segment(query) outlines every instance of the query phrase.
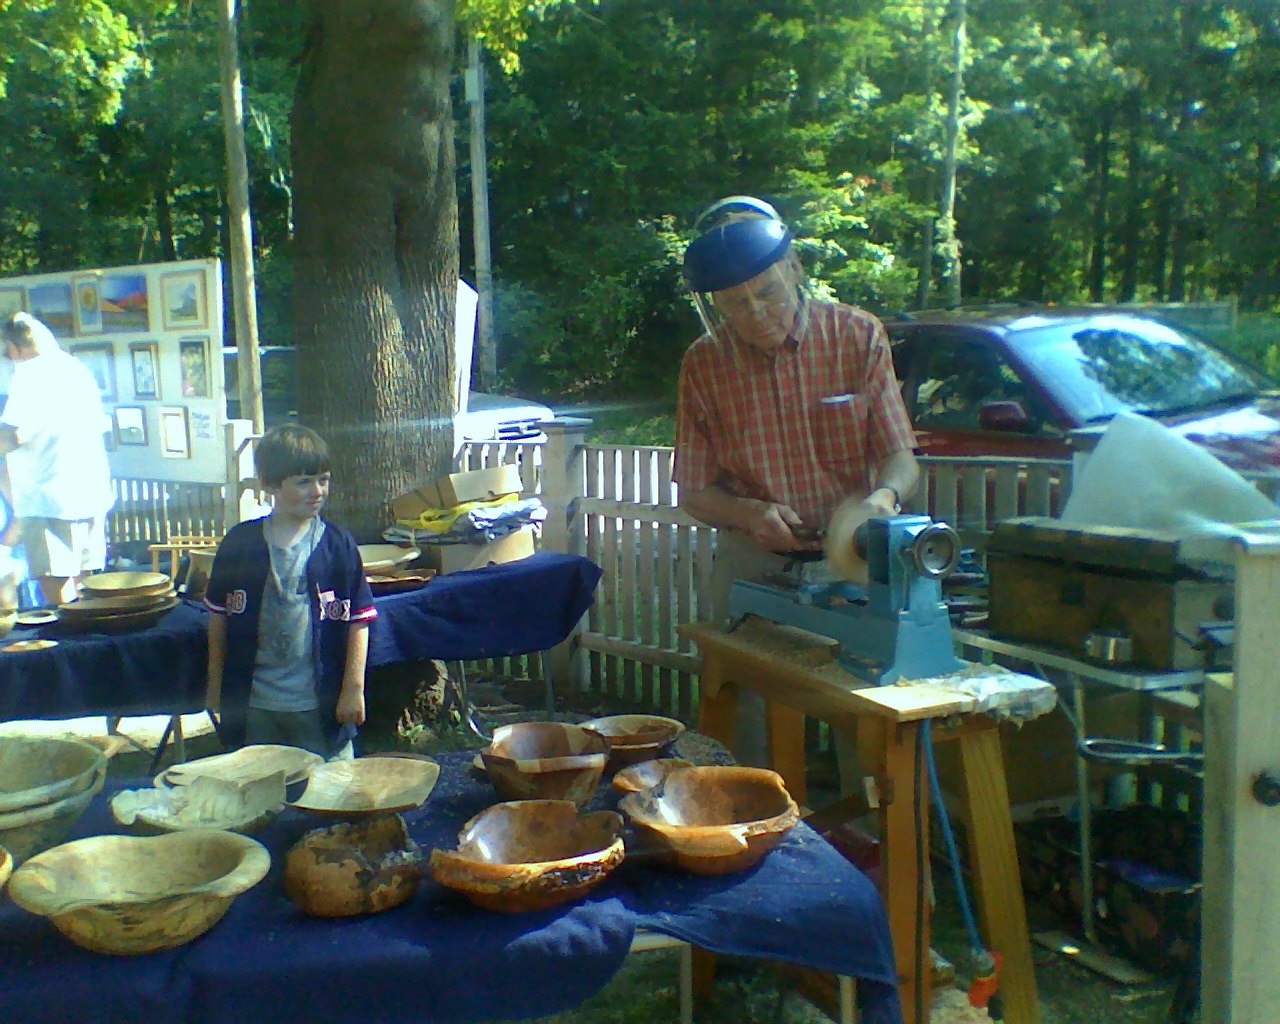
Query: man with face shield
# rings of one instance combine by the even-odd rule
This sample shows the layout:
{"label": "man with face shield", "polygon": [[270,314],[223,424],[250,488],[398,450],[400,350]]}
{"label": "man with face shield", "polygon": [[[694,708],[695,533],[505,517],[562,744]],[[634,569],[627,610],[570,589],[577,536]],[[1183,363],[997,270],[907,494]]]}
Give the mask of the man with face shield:
{"label": "man with face shield", "polygon": [[[715,204],[698,219],[701,232],[685,251],[684,274],[705,329],[683,357],[678,384],[674,478],[680,489],[680,505],[697,519],[719,529],[712,585],[713,615],[724,621],[731,581],[780,572],[790,560],[822,558],[824,534],[834,517],[860,512],[893,516],[919,482],[912,430],[894,373],[886,334],[878,319],[854,307],[811,298],[788,229],[769,205],[750,197],[731,197]],[[736,751],[741,759],[763,764],[764,742],[762,707],[740,714]],[[831,578],[826,562],[804,566],[809,578]]]}

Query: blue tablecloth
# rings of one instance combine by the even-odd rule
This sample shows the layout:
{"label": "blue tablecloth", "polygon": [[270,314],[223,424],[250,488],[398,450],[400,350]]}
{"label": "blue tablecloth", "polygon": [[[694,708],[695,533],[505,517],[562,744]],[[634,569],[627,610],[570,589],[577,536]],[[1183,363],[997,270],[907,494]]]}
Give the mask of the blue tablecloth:
{"label": "blue tablecloth", "polygon": [[[586,558],[542,552],[520,561],[439,576],[418,590],[376,598],[379,615],[372,628],[369,661],[371,667],[425,659],[464,660],[544,650],[564,641],[590,604],[602,570]],[[58,646],[42,651],[0,654],[0,721],[27,718],[62,718],[100,714],[140,714],[199,711],[204,705],[207,613],[197,604],[182,602],[148,629],[112,635],[67,633],[55,625],[41,629],[16,628],[9,640],[46,637],[58,640]]]}
{"label": "blue tablecloth", "polygon": [[[0,1019],[10,1024],[91,1020],[98,1024],[229,1024],[271,1018],[320,1024],[454,1022],[527,1018],[567,1010],[601,989],[623,963],[637,927],[669,933],[716,952],[789,961],[857,976],[863,1024],[901,1024],[887,919],[872,884],[809,828],[800,824],[759,866],[745,873],[715,878],[690,877],[660,866],[624,865],[582,903],[531,914],[508,915],[479,910],[426,877],[414,898],[403,906],[372,917],[331,920],[309,918],[296,911],[281,887],[283,853],[315,820],[288,809],[261,838],[273,852],[273,870],[263,882],[238,898],[222,921],[202,937],[178,950],[127,958],[98,956],[75,948],[45,921],[7,904],[0,907]],[[441,780],[425,806],[404,816],[424,852],[435,846],[453,847],[460,824],[496,799],[489,784],[468,769],[470,754],[443,755]],[[113,830],[103,795],[79,823],[78,835]],[[597,805],[615,802],[607,785],[596,798]]]}

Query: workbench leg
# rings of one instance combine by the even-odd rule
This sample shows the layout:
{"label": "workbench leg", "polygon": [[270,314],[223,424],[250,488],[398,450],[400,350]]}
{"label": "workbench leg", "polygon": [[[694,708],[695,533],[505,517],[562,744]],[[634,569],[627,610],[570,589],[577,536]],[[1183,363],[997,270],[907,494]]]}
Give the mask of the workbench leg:
{"label": "workbench leg", "polygon": [[993,721],[989,728],[964,733],[958,739],[961,754],[965,817],[968,827],[972,882],[984,939],[1004,958],[1000,984],[1007,1024],[1038,1024],[1039,1011],[1032,957],[998,729]]}
{"label": "workbench leg", "polygon": [[725,680],[721,659],[713,655],[704,653],[702,668],[699,677],[699,719],[698,730],[733,751],[735,736],[738,701],[737,687]]}
{"label": "workbench leg", "polygon": [[791,797],[803,808],[807,803],[807,789],[805,743],[805,717],[802,712],[775,701],[765,701],[769,767],[780,774]]}
{"label": "workbench leg", "polygon": [[[858,723],[858,749],[861,762],[884,780],[881,795],[880,819],[883,854],[881,866],[882,893],[890,928],[905,1024],[927,1024],[929,1016],[931,976],[929,951],[931,938],[931,909],[928,894],[928,778],[922,777],[917,788],[916,743],[920,727],[916,722],[900,724],[863,716]],[[923,865],[919,863],[919,849],[924,849]]]}

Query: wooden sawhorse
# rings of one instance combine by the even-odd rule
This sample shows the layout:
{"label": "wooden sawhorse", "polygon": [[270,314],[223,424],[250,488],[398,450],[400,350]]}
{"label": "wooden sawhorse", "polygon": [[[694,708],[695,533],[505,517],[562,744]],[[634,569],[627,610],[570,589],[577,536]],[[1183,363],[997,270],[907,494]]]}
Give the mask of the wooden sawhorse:
{"label": "wooden sawhorse", "polygon": [[[872,772],[878,797],[882,851],[882,888],[900,981],[901,998],[906,1024],[926,1024],[930,997],[929,939],[931,933],[927,883],[918,870],[918,850],[928,851],[929,794],[927,777],[917,777],[917,749],[923,721],[965,715],[959,724],[932,728],[932,740],[959,742],[964,781],[963,796],[972,881],[983,939],[1003,956],[1000,990],[1008,1024],[1038,1024],[1039,1011],[999,736],[994,718],[971,713],[973,699],[928,685],[871,687],[842,669],[834,658],[834,643],[801,631],[752,620],[728,634],[710,623],[683,624],[677,630],[696,644],[702,656],[699,730],[732,748],[739,687],[755,690],[766,699],[768,758],[798,804],[806,804],[804,716],[815,717],[855,739],[863,770]],[[924,923],[921,943],[916,942],[916,921]],[[916,1012],[917,1002],[926,1009],[922,1020]]]}

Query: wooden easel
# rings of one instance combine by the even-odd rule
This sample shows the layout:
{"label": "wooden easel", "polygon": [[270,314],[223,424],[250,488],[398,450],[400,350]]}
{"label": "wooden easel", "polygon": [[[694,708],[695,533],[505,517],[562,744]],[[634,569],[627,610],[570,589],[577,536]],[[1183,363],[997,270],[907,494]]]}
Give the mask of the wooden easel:
{"label": "wooden easel", "polygon": [[[928,850],[929,805],[927,780],[916,786],[917,745],[923,722],[965,716],[957,725],[941,724],[932,729],[933,740],[959,742],[964,785],[962,797],[980,927],[987,942],[1002,955],[1004,963],[1000,986],[1008,1024],[1038,1024],[1039,1011],[998,729],[995,719],[971,712],[973,699],[934,686],[869,687],[837,665],[833,643],[798,630],[752,621],[729,634],[708,623],[680,625],[679,632],[694,641],[702,655],[700,731],[732,747],[739,688],[753,689],[765,697],[770,767],[779,772],[796,802],[806,803],[804,716],[816,717],[855,739],[863,767],[873,773],[883,849],[882,887],[900,980],[901,998],[906,1024],[927,1024],[931,980],[929,964],[930,910],[918,864],[918,850]],[[916,942],[917,921],[923,924],[922,941]],[[918,1004],[925,1008],[923,1020],[915,1011]]]}

